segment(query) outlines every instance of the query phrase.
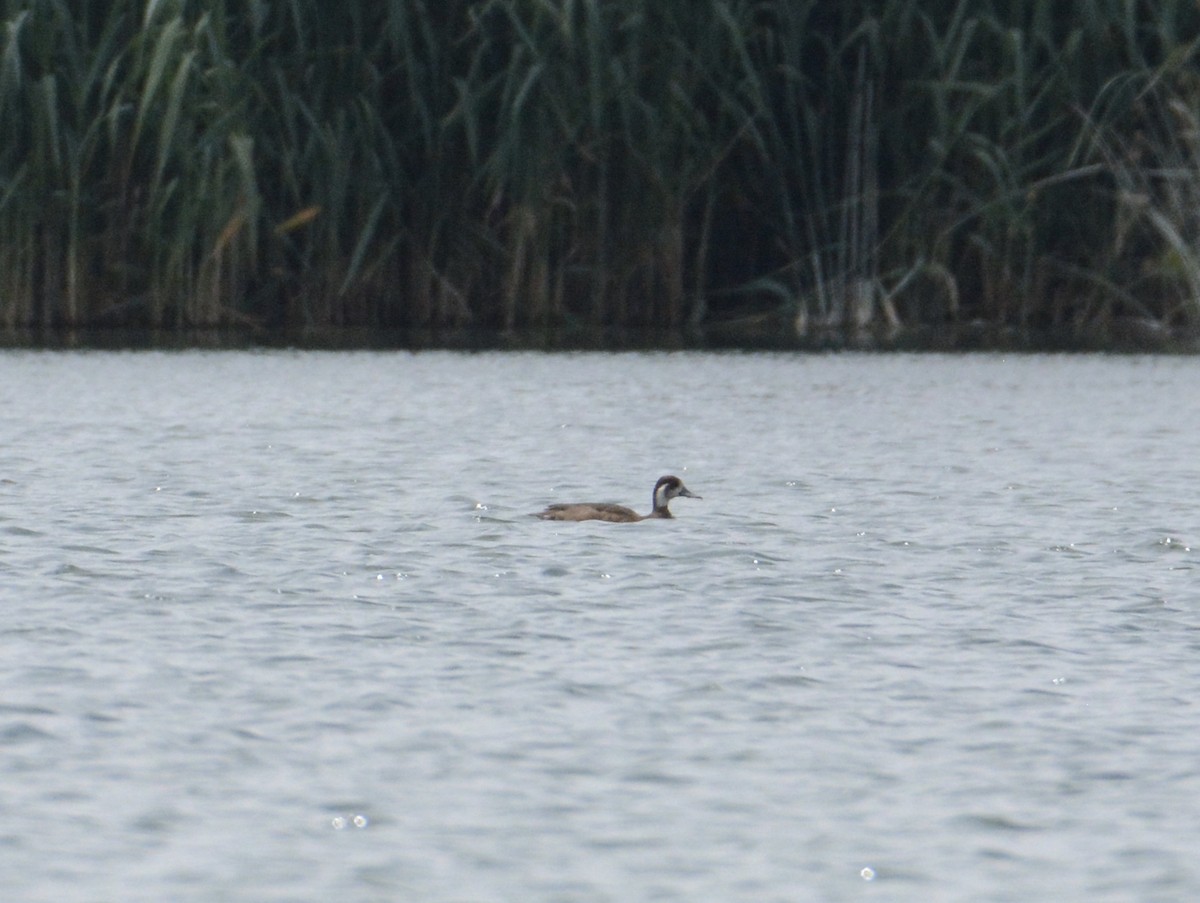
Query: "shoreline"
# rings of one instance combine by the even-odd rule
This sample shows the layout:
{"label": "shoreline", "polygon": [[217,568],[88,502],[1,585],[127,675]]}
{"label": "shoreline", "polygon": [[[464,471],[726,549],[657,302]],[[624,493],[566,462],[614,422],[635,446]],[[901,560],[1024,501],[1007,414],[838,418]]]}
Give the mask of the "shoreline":
{"label": "shoreline", "polygon": [[790,327],[781,317],[754,321],[729,321],[688,329],[644,329],[580,326],[502,330],[479,328],[385,328],[349,327],[263,328],[245,325],[206,328],[160,329],[105,327],[0,330],[0,350],[240,350],[285,349],[344,351],[367,350],[484,352],[489,351],[597,352],[676,351],[825,353],[838,351],[878,353],[1088,353],[1189,355],[1200,353],[1200,328],[1170,328],[1154,321],[1125,319],[1079,327],[1025,328],[979,322],[890,328],[810,328],[802,332]]}

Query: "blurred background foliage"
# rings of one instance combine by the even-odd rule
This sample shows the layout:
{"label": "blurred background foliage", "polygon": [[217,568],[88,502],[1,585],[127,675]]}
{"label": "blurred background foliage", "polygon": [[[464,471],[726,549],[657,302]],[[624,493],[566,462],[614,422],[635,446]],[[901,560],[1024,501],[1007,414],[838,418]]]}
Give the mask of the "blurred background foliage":
{"label": "blurred background foliage", "polygon": [[974,322],[1033,328],[1082,327],[1127,320],[1174,328],[1200,324],[1200,9],[1195,2],[989,0],[344,0],[154,0],[100,4],[71,0],[0,1],[0,327],[47,329],[124,323],[166,329],[220,326],[472,327],[505,330],[574,324],[675,329],[729,321],[784,323],[799,330],[909,327]]}

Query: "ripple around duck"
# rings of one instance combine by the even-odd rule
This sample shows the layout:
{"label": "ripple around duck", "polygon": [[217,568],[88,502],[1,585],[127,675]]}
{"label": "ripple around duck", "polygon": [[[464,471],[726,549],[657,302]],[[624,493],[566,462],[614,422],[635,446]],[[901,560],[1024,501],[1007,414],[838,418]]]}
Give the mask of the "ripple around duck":
{"label": "ripple around duck", "polygon": [[46,535],[43,531],[15,524],[7,524],[0,527],[0,532],[10,536],[36,538]]}
{"label": "ripple around duck", "polygon": [[0,723],[0,746],[12,746],[57,740],[56,735],[24,720],[6,723]]}

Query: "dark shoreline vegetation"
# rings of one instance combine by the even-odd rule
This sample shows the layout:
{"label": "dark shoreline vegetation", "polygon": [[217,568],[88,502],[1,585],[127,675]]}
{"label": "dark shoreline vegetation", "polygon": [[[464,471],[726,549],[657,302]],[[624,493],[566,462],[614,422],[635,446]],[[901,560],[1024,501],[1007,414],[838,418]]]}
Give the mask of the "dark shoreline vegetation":
{"label": "dark shoreline vegetation", "polygon": [[0,0],[0,344],[212,343],[485,347],[1061,347],[1196,350],[1200,333],[1200,8],[1196,2],[915,0],[414,0],[319,2]]}

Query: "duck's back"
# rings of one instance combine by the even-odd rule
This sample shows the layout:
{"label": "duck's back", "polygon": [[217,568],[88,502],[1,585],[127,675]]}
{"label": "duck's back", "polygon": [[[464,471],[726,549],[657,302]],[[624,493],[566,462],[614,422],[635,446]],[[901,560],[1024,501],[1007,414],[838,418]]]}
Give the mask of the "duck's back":
{"label": "duck's back", "polygon": [[598,520],[612,522],[634,522],[644,519],[642,515],[627,507],[615,504],[601,503],[550,504],[543,512],[537,514],[539,518],[547,520],[572,521]]}

